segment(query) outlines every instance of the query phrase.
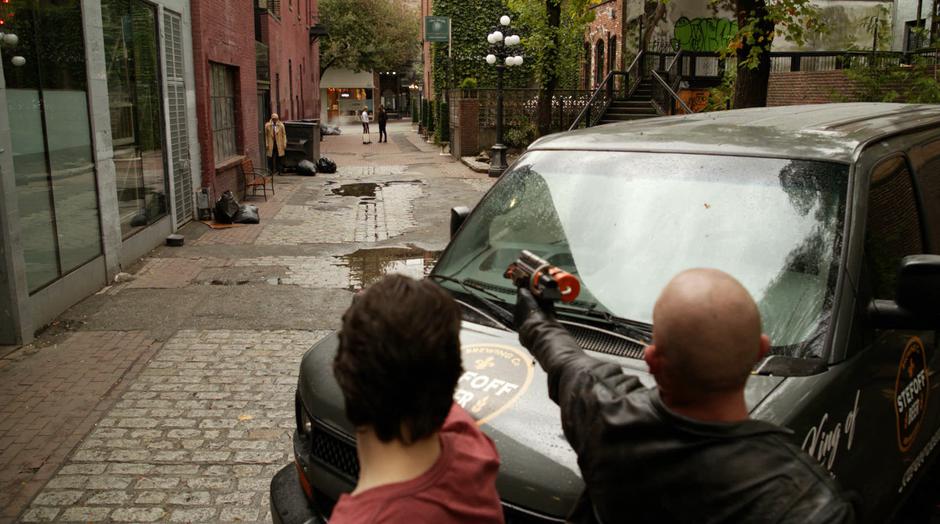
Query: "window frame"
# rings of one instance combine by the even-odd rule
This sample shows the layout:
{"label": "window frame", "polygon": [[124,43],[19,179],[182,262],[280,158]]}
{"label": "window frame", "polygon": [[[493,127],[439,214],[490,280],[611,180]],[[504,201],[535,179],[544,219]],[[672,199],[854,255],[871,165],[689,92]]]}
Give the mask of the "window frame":
{"label": "window frame", "polygon": [[921,248],[921,253],[929,251],[929,243],[924,212],[922,195],[914,168],[906,148],[902,151],[897,151],[877,159],[867,169],[864,208],[864,228],[861,233],[863,246],[861,260],[862,271],[859,279],[860,295],[866,303],[873,299],[886,299],[894,300],[894,297],[882,297],[876,296],[875,282],[872,276],[873,269],[869,262],[867,242],[870,228],[871,198],[871,190],[873,182],[873,177],[877,169],[884,164],[900,159],[907,174],[907,178],[910,183],[913,196]]}
{"label": "window frame", "polygon": [[[238,131],[239,125],[239,112],[237,78],[237,68],[226,64],[210,62],[209,98],[210,102],[210,126],[213,142],[214,164],[217,168],[230,162],[241,155],[239,151]],[[225,123],[223,128],[217,118],[222,119],[219,109],[223,112],[230,109],[231,117],[230,123]],[[229,93],[220,93],[215,90],[221,83],[231,88]],[[219,147],[221,140],[230,140],[231,154],[228,153],[228,147]],[[216,73],[221,71],[224,77]],[[219,103],[226,105],[220,108]]]}

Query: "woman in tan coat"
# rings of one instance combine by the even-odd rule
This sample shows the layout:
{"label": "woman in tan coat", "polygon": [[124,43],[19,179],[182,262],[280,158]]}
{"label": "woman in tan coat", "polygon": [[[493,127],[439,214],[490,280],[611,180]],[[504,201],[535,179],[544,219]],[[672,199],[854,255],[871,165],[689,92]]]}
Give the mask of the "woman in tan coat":
{"label": "woman in tan coat", "polygon": [[[274,113],[264,127],[265,133],[265,147],[271,173],[273,174],[279,170],[280,162],[280,158],[285,155],[286,141],[286,131],[284,125],[279,119],[278,115]],[[275,152],[275,144],[276,146],[276,155]]]}

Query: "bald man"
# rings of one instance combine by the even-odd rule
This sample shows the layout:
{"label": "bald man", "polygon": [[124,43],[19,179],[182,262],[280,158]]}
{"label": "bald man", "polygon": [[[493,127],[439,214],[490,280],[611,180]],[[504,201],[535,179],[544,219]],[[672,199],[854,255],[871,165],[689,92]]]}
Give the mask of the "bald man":
{"label": "bald man", "polygon": [[678,274],[664,289],[653,310],[653,342],[645,350],[645,359],[659,387],[650,390],[616,364],[589,357],[550,313],[543,310],[527,288],[518,290],[516,318],[520,339],[548,374],[549,395],[560,407],[565,436],[577,454],[586,489],[568,519],[573,522],[630,522],[685,523],[751,522],[854,523],[854,508],[846,502],[834,480],[812,459],[791,443],[790,430],[749,418],[743,389],[753,366],[769,352],[770,340],[762,333],[758,308],[744,287],[728,274],[713,269],[694,269]]}

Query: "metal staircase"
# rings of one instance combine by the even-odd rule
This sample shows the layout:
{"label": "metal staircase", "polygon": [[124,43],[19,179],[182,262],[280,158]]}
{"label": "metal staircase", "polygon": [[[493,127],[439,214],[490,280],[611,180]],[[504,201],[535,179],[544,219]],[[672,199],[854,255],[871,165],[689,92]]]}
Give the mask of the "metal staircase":
{"label": "metal staircase", "polygon": [[570,130],[604,124],[650,118],[658,116],[678,114],[687,114],[692,112],[676,92],[680,85],[681,75],[677,66],[681,51],[668,56],[658,53],[659,68],[655,67],[651,56],[646,60],[646,51],[640,51],[627,71],[610,71],[602,82],[596,88],[581,112],[568,129]]}
{"label": "metal staircase", "polygon": [[653,104],[653,78],[643,78],[628,98],[622,100],[612,99],[596,125],[648,118],[659,116],[659,112]]}

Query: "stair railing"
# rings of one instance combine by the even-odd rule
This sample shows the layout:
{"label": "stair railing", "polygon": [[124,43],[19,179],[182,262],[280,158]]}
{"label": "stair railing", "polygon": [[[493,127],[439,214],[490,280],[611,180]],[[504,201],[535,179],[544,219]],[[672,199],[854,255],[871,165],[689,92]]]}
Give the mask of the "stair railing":
{"label": "stair railing", "polygon": [[[640,71],[643,62],[642,57],[644,53],[640,51],[626,71],[610,71],[605,78],[595,89],[587,103],[567,130],[572,131],[582,126],[591,127],[599,121],[615,96],[615,88],[620,98],[628,98],[635,90],[642,80],[643,76]],[[623,78],[620,85],[616,86],[616,78]]]}
{"label": "stair railing", "polygon": [[669,85],[656,71],[651,71],[651,76],[653,80],[653,103],[657,106],[657,110],[662,114],[671,115],[677,114],[677,107],[682,109],[682,114],[689,114],[694,113],[688,106],[677,94],[674,88]]}

